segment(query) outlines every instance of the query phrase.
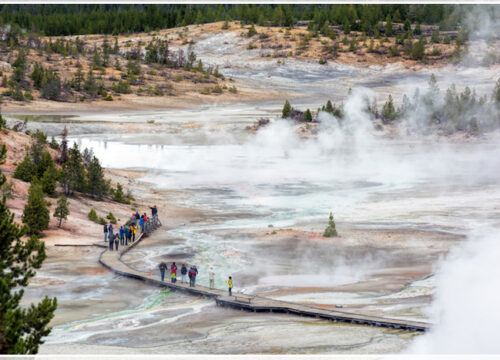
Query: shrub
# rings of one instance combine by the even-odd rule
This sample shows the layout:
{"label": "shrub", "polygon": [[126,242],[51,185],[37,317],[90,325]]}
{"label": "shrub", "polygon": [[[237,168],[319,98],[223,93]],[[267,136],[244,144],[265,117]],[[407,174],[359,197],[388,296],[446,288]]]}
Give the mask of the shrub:
{"label": "shrub", "polygon": [[110,211],[106,217],[112,224],[116,224],[117,223],[117,219],[115,217],[112,212],[111,213]]}
{"label": "shrub", "polygon": [[95,210],[93,208],[89,211],[88,215],[88,219],[96,223],[99,223],[99,219]]}

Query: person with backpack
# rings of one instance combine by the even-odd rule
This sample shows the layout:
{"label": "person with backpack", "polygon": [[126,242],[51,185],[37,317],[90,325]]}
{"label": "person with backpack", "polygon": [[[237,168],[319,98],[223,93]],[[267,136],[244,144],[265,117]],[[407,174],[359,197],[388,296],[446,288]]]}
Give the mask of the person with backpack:
{"label": "person with backpack", "polygon": [[232,296],[232,291],[233,283],[232,278],[230,275],[227,281],[228,289],[229,296]]}
{"label": "person with backpack", "polygon": [[164,281],[165,273],[165,272],[167,268],[167,264],[165,262],[161,262],[159,265],[159,267],[161,275],[161,281]]}
{"label": "person with backpack", "polygon": [[125,236],[125,229],[121,226],[119,231],[120,241],[120,245],[124,246]]}
{"label": "person with backpack", "polygon": [[193,266],[193,287],[195,287],[196,279],[197,274],[198,276],[198,271],[196,266],[197,265]]}
{"label": "person with backpack", "polygon": [[210,267],[209,274],[209,285],[210,289],[214,289],[214,278],[215,276],[213,268],[214,267]]}
{"label": "person with backpack", "polygon": [[185,264],[182,264],[181,271],[181,283],[187,283],[186,280],[187,268]]}
{"label": "person with backpack", "polygon": [[104,242],[107,242],[108,234],[108,228],[107,223],[104,223]]}
{"label": "person with backpack", "polygon": [[189,281],[189,286],[192,287],[193,287],[193,270],[191,266],[188,273]]}

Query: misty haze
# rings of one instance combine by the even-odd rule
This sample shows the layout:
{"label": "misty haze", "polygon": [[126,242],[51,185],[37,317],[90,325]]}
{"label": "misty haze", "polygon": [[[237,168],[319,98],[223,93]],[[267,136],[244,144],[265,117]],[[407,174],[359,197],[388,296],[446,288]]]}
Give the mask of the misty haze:
{"label": "misty haze", "polygon": [[[3,201],[0,216],[26,228],[19,241],[27,245],[32,234],[45,246],[46,258],[27,284],[9,282],[4,294],[26,285],[19,308],[39,303],[44,297],[57,298],[57,307],[40,310],[44,328],[51,328],[36,347],[0,341],[0,354],[30,353],[51,354],[499,354],[500,294],[495,278],[500,271],[498,233],[500,226],[500,35],[498,5],[213,5],[110,5],[97,11],[94,5],[33,5],[32,11],[22,5],[0,5],[0,69],[2,100],[0,151]],[[16,272],[5,251],[0,261],[2,278],[8,279]],[[183,283],[182,264],[189,268],[197,265],[196,284]],[[12,339],[26,339],[28,334],[18,329]],[[0,326],[0,337],[15,325]]]}

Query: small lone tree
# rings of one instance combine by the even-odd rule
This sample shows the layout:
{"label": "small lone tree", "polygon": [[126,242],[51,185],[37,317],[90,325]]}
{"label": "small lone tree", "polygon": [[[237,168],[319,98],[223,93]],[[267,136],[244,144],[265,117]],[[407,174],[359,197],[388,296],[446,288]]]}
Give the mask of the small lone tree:
{"label": "small lone tree", "polygon": [[61,227],[62,223],[63,220],[67,220],[67,216],[68,216],[70,212],[69,211],[67,198],[63,195],[58,199],[57,204],[57,206],[55,210],[53,215],[54,217],[59,219],[58,227]]}
{"label": "small lone tree", "polygon": [[287,99],[282,110],[282,118],[288,118],[293,110],[289,101]]}
{"label": "small lone tree", "polygon": [[22,222],[27,225],[27,233],[30,235],[39,235],[43,230],[47,229],[50,219],[50,215],[41,185],[37,179],[34,179],[31,184],[28,194],[28,201],[25,206],[22,218]]}
{"label": "small lone tree", "polygon": [[304,114],[303,119],[306,122],[312,122],[312,115],[309,109],[307,109]]}
{"label": "small lone tree", "polygon": [[329,224],[328,225],[324,231],[323,236],[326,237],[337,237],[338,235],[332,212],[330,212],[329,220]]}

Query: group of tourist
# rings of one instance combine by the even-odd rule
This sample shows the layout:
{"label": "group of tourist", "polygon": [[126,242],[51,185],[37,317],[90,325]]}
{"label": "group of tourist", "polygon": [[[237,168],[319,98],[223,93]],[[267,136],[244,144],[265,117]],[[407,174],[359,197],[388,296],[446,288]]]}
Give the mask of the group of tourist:
{"label": "group of tourist", "polygon": [[[196,283],[196,278],[198,274],[198,270],[196,265],[190,266],[188,270],[187,265],[183,263],[180,271],[181,277],[181,283],[187,283],[186,278],[186,274],[189,279],[189,287],[195,287]],[[170,271],[171,283],[176,283],[177,279],[177,273],[178,267],[174,261],[170,266]],[[214,290],[215,286],[215,274],[213,268],[214,267],[210,267],[209,274],[209,288]],[[160,272],[161,276],[161,281],[165,281],[165,274],[168,268],[168,266],[163,260],[159,265]],[[232,278],[230,275],[226,282],[228,286],[228,290],[229,296],[232,296],[232,291],[233,283]]]}
{"label": "group of tourist", "polygon": [[[114,233],[113,223],[108,224],[106,222],[103,226],[104,238],[104,242],[109,242],[109,250],[113,251],[113,246],[117,252],[120,245],[127,245],[131,242],[135,242],[137,232],[140,230],[140,234],[144,232],[148,223],[152,220],[148,218],[146,213],[140,216],[139,212],[134,212],[129,221],[125,225],[120,227],[118,231]],[[152,218],[157,219],[158,215],[158,211],[156,205],[152,206],[154,207],[150,207],[152,211]]]}

